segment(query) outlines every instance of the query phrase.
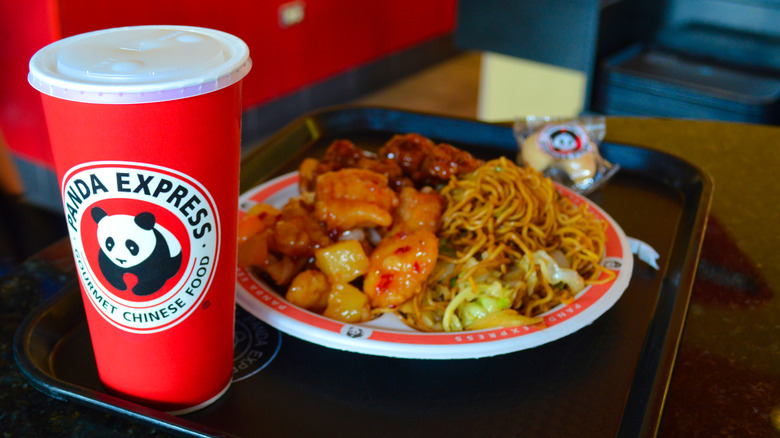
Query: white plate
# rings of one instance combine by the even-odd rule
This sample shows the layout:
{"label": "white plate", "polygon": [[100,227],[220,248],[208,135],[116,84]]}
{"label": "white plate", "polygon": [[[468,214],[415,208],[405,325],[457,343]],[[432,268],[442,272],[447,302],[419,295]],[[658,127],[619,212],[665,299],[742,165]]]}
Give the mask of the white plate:
{"label": "white plate", "polygon": [[[546,325],[543,329],[528,327],[504,328],[448,333],[424,333],[407,326],[393,314],[386,314],[366,323],[350,324],[339,322],[305,310],[291,304],[248,270],[238,268],[237,302],[250,313],[279,330],[302,339],[331,348],[360,353],[402,358],[429,359],[457,359],[487,357],[535,347],[564,337],[591,323],[609,309],[620,297],[628,285],[633,266],[633,257],[627,238],[618,224],[601,209],[583,197],[565,188],[557,186],[559,192],[576,203],[586,203],[591,212],[608,222],[606,255],[602,264],[618,272],[610,283],[589,286],[578,295],[573,303],[559,306],[543,315]],[[298,195],[298,174],[294,172],[279,177],[249,191],[240,197],[239,218],[243,216],[256,203],[266,203],[281,208],[289,198]]]}

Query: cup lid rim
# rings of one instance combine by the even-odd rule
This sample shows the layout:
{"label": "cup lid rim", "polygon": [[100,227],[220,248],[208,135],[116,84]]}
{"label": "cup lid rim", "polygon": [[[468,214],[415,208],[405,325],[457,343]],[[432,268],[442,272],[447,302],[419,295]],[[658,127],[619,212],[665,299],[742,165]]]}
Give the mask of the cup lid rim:
{"label": "cup lid rim", "polygon": [[[44,47],[34,54],[29,63],[28,81],[32,87],[44,94],[63,99],[89,103],[147,103],[179,99],[204,94],[227,87],[243,79],[251,68],[252,64],[247,44],[238,37],[218,30],[192,26],[168,25],[147,25],[145,26],[130,26],[106,29],[80,34],[58,40]],[[140,83],[115,83],[103,81],[94,81],[62,73],[57,69],[57,56],[63,49],[104,36],[110,37],[124,32],[137,31],[165,30],[195,33],[216,41],[228,57],[218,65],[205,67],[178,78],[168,78]]]}

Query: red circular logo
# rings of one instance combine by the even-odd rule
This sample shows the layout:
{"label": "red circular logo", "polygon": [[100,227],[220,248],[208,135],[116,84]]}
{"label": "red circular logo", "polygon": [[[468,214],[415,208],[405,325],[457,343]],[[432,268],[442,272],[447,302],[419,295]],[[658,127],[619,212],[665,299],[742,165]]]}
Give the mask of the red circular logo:
{"label": "red circular logo", "polygon": [[576,125],[551,125],[541,130],[537,138],[538,146],[544,151],[558,159],[566,159],[577,158],[592,149],[587,133],[580,127]]}
{"label": "red circular logo", "polygon": [[62,189],[64,206],[79,277],[85,294],[101,315],[114,325],[128,331],[142,333],[164,330],[179,323],[200,305],[212,280],[219,252],[219,219],[214,201],[202,185],[188,176],[174,170],[140,163],[120,162],[95,162],[73,167],[63,178]]}

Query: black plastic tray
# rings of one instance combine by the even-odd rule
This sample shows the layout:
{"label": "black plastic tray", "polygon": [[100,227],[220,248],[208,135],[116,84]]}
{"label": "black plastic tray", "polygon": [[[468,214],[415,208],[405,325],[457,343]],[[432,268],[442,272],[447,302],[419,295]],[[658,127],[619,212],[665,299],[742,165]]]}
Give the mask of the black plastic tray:
{"label": "black plastic tray", "polygon": [[[408,360],[364,355],[329,349],[283,334],[275,341],[278,332],[246,315],[241,318],[268,343],[263,359],[256,362],[254,375],[244,369],[225,396],[208,408],[178,418],[104,394],[97,377],[76,282],[43,304],[20,326],[15,343],[16,360],[25,374],[38,389],[56,398],[78,402],[174,432],[194,435],[279,436],[497,436],[521,434],[532,436],[651,436],[656,433],[687,309],[713,187],[708,175],[681,159],[643,147],[606,143],[601,147],[604,157],[623,168],[606,186],[589,197],[620,223],[626,234],[651,244],[661,255],[659,272],[637,261],[629,287],[616,305],[592,324],[571,335],[540,347],[490,358],[458,360]],[[305,116],[277,133],[244,159],[241,178],[242,190],[295,167],[302,157],[319,154],[334,138],[348,138],[367,148],[376,148],[396,132],[414,132],[473,151],[484,158],[515,154],[516,146],[510,126],[386,109],[350,107],[332,109]]]}

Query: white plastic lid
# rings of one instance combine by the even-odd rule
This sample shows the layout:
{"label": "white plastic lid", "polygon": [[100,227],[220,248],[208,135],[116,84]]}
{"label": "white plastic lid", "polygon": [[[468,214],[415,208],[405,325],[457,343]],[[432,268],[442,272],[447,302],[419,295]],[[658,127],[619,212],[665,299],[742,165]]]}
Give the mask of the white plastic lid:
{"label": "white plastic lid", "polygon": [[196,96],[230,86],[243,78],[251,68],[248,46],[240,39],[225,32],[198,27],[161,25],[114,28],[77,35],[54,42],[37,52],[30,60],[28,82],[41,92],[55,97],[79,102],[121,104],[158,102]]}

